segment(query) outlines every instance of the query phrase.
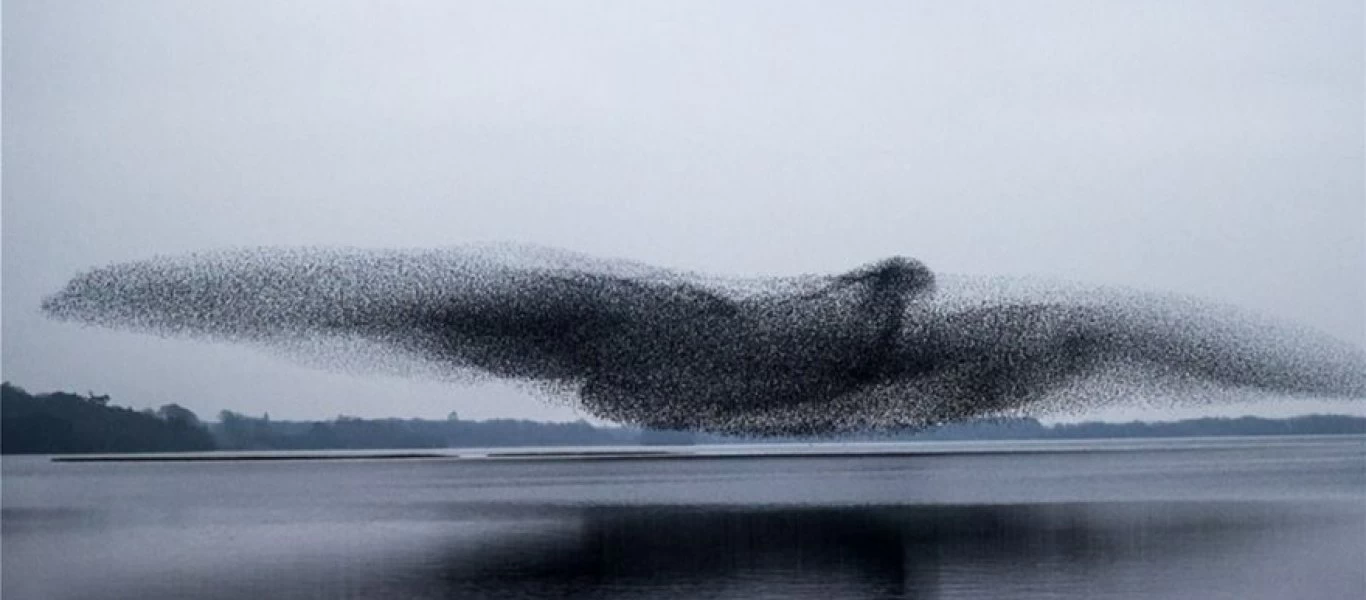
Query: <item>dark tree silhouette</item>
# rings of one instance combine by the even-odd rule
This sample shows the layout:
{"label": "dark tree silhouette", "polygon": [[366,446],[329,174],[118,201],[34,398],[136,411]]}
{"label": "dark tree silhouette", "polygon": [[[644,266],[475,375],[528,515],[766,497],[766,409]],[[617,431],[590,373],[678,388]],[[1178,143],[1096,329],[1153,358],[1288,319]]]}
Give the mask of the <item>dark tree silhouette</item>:
{"label": "dark tree silhouette", "polygon": [[111,405],[109,397],[90,394],[83,396],[62,392],[34,395],[7,382],[0,386],[0,451],[7,453],[161,452],[211,450],[216,447],[212,437],[191,411],[174,404],[164,406],[154,414]]}
{"label": "dark tree silhouette", "polygon": [[365,419],[343,415],[328,421],[283,421],[222,411],[217,423],[202,424],[193,412],[175,403],[140,411],[110,405],[109,396],[57,393],[34,395],[5,382],[0,410],[3,426],[0,439],[4,453],[140,452],[224,449],[239,450],[401,449],[408,448],[542,446],[667,445],[805,440],[849,441],[862,440],[938,440],[1057,439],[1309,434],[1366,434],[1366,417],[1315,415],[1283,419],[1241,418],[1206,418],[1173,422],[1085,423],[1045,425],[1032,418],[982,419],[925,429],[817,438],[744,438],[719,435],[592,425],[586,422],[552,423],[505,419],[482,421],[462,420],[453,412],[443,420]]}

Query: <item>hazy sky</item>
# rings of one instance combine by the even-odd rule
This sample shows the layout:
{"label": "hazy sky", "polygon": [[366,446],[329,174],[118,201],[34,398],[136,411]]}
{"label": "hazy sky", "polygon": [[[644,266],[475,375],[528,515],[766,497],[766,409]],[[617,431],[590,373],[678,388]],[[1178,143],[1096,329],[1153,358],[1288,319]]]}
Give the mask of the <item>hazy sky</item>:
{"label": "hazy sky", "polygon": [[5,1],[3,5],[3,378],[33,390],[94,390],[136,407],[178,402],[208,417],[222,408],[294,419],[338,415],[575,418],[575,413],[502,386],[469,387],[312,371],[253,349],[106,331],[45,321],[38,302],[82,269],[113,262],[217,247],[264,245],[439,246],[498,240],[529,242],[674,267],[746,275],[838,272],[893,253],[915,256],[942,273],[1033,275],[1195,294],[1304,323],[1366,345],[1366,67],[1362,2],[1097,2],[830,2],[347,2]]}

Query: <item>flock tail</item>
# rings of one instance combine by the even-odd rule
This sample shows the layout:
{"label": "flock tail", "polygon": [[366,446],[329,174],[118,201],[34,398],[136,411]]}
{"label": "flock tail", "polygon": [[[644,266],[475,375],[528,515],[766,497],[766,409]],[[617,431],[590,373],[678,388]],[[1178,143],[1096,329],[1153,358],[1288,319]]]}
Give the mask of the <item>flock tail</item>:
{"label": "flock tail", "polygon": [[810,433],[922,426],[983,415],[1048,407],[1050,411],[1086,410],[1100,403],[1139,399],[1160,382],[1165,392],[1204,402],[1211,390],[1336,398],[1366,398],[1366,352],[1326,335],[1208,303],[1175,297],[1029,282],[936,275],[912,258],[887,259],[843,274],[743,280],[679,272],[534,247],[480,246],[433,250],[298,249],[274,248],[213,252],[112,265],[83,273],[42,303],[51,318],[149,333],[252,344],[284,350],[317,366],[345,369],[370,368],[446,378],[496,377],[522,381],[577,399],[585,410],[604,418],[644,426],[757,435]]}

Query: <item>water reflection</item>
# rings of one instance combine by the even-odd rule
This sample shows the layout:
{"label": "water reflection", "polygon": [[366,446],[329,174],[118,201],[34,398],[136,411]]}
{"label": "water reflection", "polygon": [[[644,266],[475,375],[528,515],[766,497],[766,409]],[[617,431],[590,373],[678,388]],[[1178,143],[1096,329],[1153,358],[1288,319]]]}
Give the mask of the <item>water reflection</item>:
{"label": "water reflection", "polygon": [[858,458],[664,461],[299,461],[276,463],[63,464],[5,456],[0,517],[0,595],[5,598],[82,599],[117,598],[415,598],[1043,598],[1366,598],[1365,447],[1359,437],[1275,445],[1214,443],[1201,450],[1155,448],[1124,451]]}
{"label": "water reflection", "polygon": [[1271,531],[1283,536],[1288,527],[1331,527],[1335,519],[1326,515],[1291,514],[1266,505],[1240,504],[1054,504],[1050,505],[993,506],[800,508],[596,507],[545,510],[573,520],[578,526],[552,534],[531,534],[477,548],[456,548],[425,576],[423,595],[459,598],[698,598],[885,598],[1014,597],[1085,593],[1098,597],[1140,597],[1193,593],[1213,577],[1221,589],[1256,586],[1256,578],[1235,563],[1228,573],[1211,572],[1208,556],[1235,556]]}

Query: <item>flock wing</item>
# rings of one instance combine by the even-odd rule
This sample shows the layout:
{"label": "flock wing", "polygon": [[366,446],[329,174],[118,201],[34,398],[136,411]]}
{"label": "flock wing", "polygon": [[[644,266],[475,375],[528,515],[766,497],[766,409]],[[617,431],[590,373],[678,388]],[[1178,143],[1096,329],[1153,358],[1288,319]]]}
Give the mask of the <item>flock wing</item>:
{"label": "flock wing", "polygon": [[[1214,388],[1283,394],[1366,397],[1366,359],[1361,350],[1317,333],[1202,303],[1160,296],[1099,291],[1061,293],[1035,283],[1010,292],[969,278],[938,278],[917,261],[897,257],[838,275],[766,280],[726,280],[536,248],[498,246],[436,250],[254,249],[154,259],[99,268],[79,276],[43,303],[53,318],[161,334],[297,348],[325,339],[355,341],[383,355],[421,362],[432,371],[458,376],[474,374],[543,383],[571,392],[595,415],[645,426],[765,434],[917,426],[1043,406],[1052,398],[1051,409],[1085,409],[1104,399],[1142,396],[1159,380],[1204,393]],[[1064,393],[1080,381],[1107,381],[1084,395]],[[324,364],[354,364],[335,355]]]}

